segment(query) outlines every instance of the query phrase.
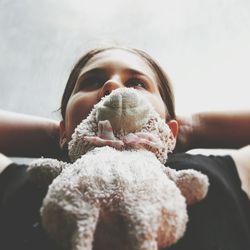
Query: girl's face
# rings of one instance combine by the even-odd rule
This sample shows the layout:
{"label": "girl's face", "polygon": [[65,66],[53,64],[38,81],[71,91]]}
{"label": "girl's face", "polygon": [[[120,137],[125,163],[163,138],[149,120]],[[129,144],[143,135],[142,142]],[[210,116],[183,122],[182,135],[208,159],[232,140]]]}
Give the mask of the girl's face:
{"label": "girl's face", "polygon": [[65,116],[65,120],[61,122],[61,141],[69,141],[74,130],[79,123],[88,116],[94,105],[100,101],[102,97],[110,93],[115,89],[125,87],[135,88],[145,95],[155,109],[163,119],[166,119],[166,109],[158,88],[158,78],[148,64],[140,57],[132,52],[116,49],[112,49],[100,53],[94,56],[89,60],[80,73],[77,81],[67,105]]}

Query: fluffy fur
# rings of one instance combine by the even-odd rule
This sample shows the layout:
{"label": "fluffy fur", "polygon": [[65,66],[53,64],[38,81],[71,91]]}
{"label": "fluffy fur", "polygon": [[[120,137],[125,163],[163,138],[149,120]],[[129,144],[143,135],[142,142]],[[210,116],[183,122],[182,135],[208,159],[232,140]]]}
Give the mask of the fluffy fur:
{"label": "fluffy fur", "polygon": [[[31,178],[40,185],[47,185],[51,183],[41,209],[42,223],[44,228],[55,241],[65,249],[80,250],[101,249],[118,250],[154,250],[169,246],[175,243],[183,236],[188,219],[186,205],[194,203],[204,198],[208,189],[208,180],[206,176],[194,170],[188,170],[176,171],[163,165],[167,159],[167,154],[174,149],[175,141],[170,129],[154,110],[150,104],[138,91],[131,89],[117,89],[95,106],[90,114],[76,129],[69,144],[69,155],[72,161],[70,164],[50,159],[41,159],[32,163],[29,168]],[[110,133],[104,133],[105,125]]]}

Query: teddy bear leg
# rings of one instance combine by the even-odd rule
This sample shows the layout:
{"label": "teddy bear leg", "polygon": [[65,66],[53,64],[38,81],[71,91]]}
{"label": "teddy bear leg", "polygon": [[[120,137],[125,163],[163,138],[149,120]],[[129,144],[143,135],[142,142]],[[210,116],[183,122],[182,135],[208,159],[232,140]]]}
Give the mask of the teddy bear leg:
{"label": "teddy bear leg", "polygon": [[[154,214],[151,214],[148,209],[150,204],[137,203],[133,200],[132,203],[122,205],[122,213],[128,229],[128,236],[130,243],[130,248],[128,249],[135,250],[157,250],[158,246],[156,241],[157,235],[157,230],[158,224],[155,218]],[[130,205],[133,204],[133,206]],[[135,198],[136,201],[136,197]]]}
{"label": "teddy bear leg", "polygon": [[95,231],[99,215],[99,208],[95,204],[91,204],[82,200],[82,197],[78,197],[80,198],[76,202],[68,201],[64,200],[62,205],[59,201],[52,200],[43,206],[42,213],[42,222],[45,229],[54,240],[61,246],[65,249],[76,250],[91,250]]}
{"label": "teddy bear leg", "polygon": [[191,169],[177,171],[173,169],[167,167],[165,170],[166,175],[172,180],[173,180],[181,191],[182,195],[186,198],[186,201],[188,205],[193,204],[203,199],[206,195],[208,191],[209,182],[207,176],[195,170]]}
{"label": "teddy bear leg", "polygon": [[[95,206],[90,205],[89,203],[85,203],[84,205],[84,209],[81,209],[81,215],[77,222],[76,228],[77,226],[77,228],[72,236],[72,250],[92,250],[93,246],[94,236],[99,215],[99,210],[100,209]],[[84,212],[82,211],[85,210]]]}

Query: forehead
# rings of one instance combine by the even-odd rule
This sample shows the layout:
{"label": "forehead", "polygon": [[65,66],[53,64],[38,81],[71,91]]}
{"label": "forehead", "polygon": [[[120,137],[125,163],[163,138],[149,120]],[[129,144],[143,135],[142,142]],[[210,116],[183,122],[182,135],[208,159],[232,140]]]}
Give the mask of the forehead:
{"label": "forehead", "polygon": [[134,70],[142,73],[149,76],[154,79],[155,79],[155,74],[154,72],[145,59],[138,55],[132,52],[120,49],[111,49],[99,53],[91,58],[86,64],[82,70],[81,73],[83,73],[92,69],[97,68],[106,68],[107,70],[114,71],[120,71],[128,69]]}

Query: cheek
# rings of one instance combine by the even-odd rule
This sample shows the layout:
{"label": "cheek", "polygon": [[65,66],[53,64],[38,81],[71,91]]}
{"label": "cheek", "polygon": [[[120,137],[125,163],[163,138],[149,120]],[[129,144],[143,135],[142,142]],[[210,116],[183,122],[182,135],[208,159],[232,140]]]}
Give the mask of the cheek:
{"label": "cheek", "polygon": [[67,106],[65,118],[65,124],[66,136],[69,141],[76,127],[82,120],[86,118],[92,109],[93,107],[97,102],[97,97],[98,96],[93,93],[86,93],[84,94],[78,93],[73,96],[70,99]]}
{"label": "cheek", "polygon": [[159,102],[158,104],[157,102],[156,110],[159,114],[162,119],[166,120],[167,115],[166,114],[166,110],[165,106],[163,102]]}
{"label": "cheek", "polygon": [[166,120],[167,115],[166,114],[166,108],[164,103],[162,99],[158,94],[156,94],[148,96],[148,99],[162,119]]}

